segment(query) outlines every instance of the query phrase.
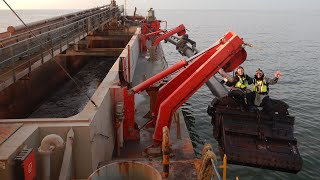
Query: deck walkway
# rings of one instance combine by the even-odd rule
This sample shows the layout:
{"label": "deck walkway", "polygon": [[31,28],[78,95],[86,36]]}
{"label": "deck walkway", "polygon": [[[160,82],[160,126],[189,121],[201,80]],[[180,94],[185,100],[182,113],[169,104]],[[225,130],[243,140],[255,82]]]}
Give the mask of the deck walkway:
{"label": "deck walkway", "polygon": [[[186,124],[183,117],[182,111],[178,109],[175,114],[176,118],[173,119],[170,131],[170,146],[172,150],[170,157],[170,173],[168,179],[196,179],[197,175],[194,162],[195,154]],[[116,157],[111,161],[100,163],[100,167],[115,161],[139,161],[152,166],[160,172],[163,171],[162,161],[162,157],[154,157],[147,155],[143,152],[148,146],[152,145],[154,128],[147,128],[145,127],[140,130],[140,141],[138,142],[131,141],[125,142],[124,147],[121,151],[121,157]],[[156,51],[157,61],[151,61],[148,53],[141,53],[138,62],[133,79],[133,87],[168,67],[163,52],[161,45],[159,46]],[[142,126],[151,119],[143,117],[148,113],[149,109],[150,99],[145,91],[135,95],[135,107],[136,111],[135,116],[135,120],[139,127]]]}

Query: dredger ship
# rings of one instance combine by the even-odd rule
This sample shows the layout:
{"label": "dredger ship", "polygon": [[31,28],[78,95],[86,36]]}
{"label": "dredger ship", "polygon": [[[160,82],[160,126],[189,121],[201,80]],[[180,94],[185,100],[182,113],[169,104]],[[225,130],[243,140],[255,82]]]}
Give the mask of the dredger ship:
{"label": "dredger ship", "polygon": [[[248,112],[241,110],[240,105],[231,97],[227,96],[228,90],[220,82],[218,74],[226,76],[246,60],[245,41],[233,32],[228,32],[211,46],[204,50],[197,49],[195,42],[186,35],[186,27],[182,24],[167,31],[167,21],[156,19],[154,10],[150,9],[146,17],[136,15],[130,16],[126,15],[123,6],[119,6],[112,0],[111,4],[19,26],[10,26],[0,35],[0,179],[48,180],[53,179],[216,179],[226,179],[227,162],[236,164],[296,173],[302,168],[302,162],[293,133],[294,117],[289,115],[287,103],[277,100],[273,100],[276,112],[273,118],[262,112]],[[205,83],[213,93],[213,100],[208,109],[208,114],[212,116],[213,136],[219,142],[220,151],[214,149],[208,144],[204,146],[201,159],[196,158],[180,106]],[[171,43],[183,57],[168,68],[161,42]],[[223,162],[218,162],[214,152],[220,152]]]}

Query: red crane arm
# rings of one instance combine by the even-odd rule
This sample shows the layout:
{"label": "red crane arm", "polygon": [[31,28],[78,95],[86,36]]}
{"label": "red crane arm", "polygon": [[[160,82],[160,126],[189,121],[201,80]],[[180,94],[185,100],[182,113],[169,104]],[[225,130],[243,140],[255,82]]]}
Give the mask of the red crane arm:
{"label": "red crane arm", "polygon": [[246,58],[246,51],[242,48],[243,43],[242,39],[233,32],[228,32],[219,42],[219,44],[198,57],[188,66],[183,70],[160,90],[159,94],[163,94],[162,99],[158,99],[157,104],[159,108],[154,136],[153,137],[155,142],[162,141],[162,128],[166,126],[170,127],[171,123],[172,115],[175,111],[205,83],[222,68],[227,69],[231,67],[235,67],[241,64]]}
{"label": "red crane arm", "polygon": [[157,37],[153,43],[152,46],[157,46],[161,41],[166,39],[175,34],[176,33],[179,35],[177,36],[181,36],[185,34],[186,32],[185,26],[182,24],[177,27]]}
{"label": "red crane arm", "polygon": [[188,64],[186,60],[183,59],[177,63],[163,71],[150,78],[136,86],[131,89],[132,92],[135,93],[139,93],[144,90],[145,90],[153,84],[171,74],[180,69]]}
{"label": "red crane arm", "polygon": [[195,60],[193,62],[189,64],[188,68],[184,69],[183,72],[178,74],[172,79],[164,86],[162,87],[158,93],[157,100],[157,102],[154,109],[153,114],[154,117],[157,117],[161,103],[162,102],[171,94],[176,90],[177,86],[178,85],[182,84],[184,81],[194,73],[194,70],[199,68],[210,56],[210,54],[213,54],[218,49],[216,48],[220,46],[218,44],[210,49],[205,53],[201,55]]}

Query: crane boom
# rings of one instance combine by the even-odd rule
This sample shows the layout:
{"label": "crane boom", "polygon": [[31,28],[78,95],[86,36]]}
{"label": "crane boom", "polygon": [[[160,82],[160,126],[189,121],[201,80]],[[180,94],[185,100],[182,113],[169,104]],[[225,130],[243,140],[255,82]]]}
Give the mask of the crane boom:
{"label": "crane boom", "polygon": [[153,137],[154,141],[162,141],[162,128],[166,126],[170,127],[172,114],[190,97],[204,84],[214,75],[218,72],[221,68],[230,70],[235,68],[246,60],[246,52],[243,47],[243,41],[239,36],[232,32],[228,32],[219,42],[218,44],[209,50],[205,53],[199,56],[191,63],[177,75],[160,89],[156,106],[154,114],[157,119],[156,124],[154,135]]}

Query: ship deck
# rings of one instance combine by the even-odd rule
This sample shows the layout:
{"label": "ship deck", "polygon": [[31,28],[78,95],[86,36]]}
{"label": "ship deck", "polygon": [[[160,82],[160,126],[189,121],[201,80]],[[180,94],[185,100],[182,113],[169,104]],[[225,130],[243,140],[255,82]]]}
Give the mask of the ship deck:
{"label": "ship deck", "polygon": [[[105,65],[107,75],[101,73],[104,77],[102,81],[94,82],[89,79],[86,85],[94,85],[88,89],[95,89],[90,95],[91,100],[95,102],[96,106],[83,95],[79,95],[79,99],[84,99],[83,102],[75,101],[81,108],[72,104],[68,106],[78,109],[77,113],[67,108],[64,99],[73,100],[75,93],[67,94],[63,92],[59,94],[58,90],[51,88],[60,86],[68,77],[62,69],[47,58],[43,58],[43,62],[39,61],[39,66],[15,71],[11,79],[6,84],[1,86],[2,99],[0,98],[1,103],[0,120],[0,167],[0,179],[14,179],[15,157],[24,149],[34,150],[37,176],[41,179],[45,167],[41,166],[42,154],[37,151],[43,138],[50,134],[56,134],[65,140],[69,140],[69,132],[73,132],[72,143],[69,147],[73,149],[71,154],[67,155],[68,160],[64,162],[64,153],[66,148],[54,150],[51,155],[51,179],[58,179],[60,170],[64,167],[70,167],[68,173],[74,179],[85,179],[99,167],[116,161],[138,161],[152,166],[162,173],[162,156],[151,156],[144,153],[146,148],[153,144],[153,137],[154,128],[142,127],[151,119],[145,118],[150,108],[150,97],[145,91],[135,95],[135,121],[140,129],[140,141],[125,141],[119,155],[116,155],[116,141],[113,111],[112,89],[119,83],[119,71],[120,59],[130,59],[132,68],[127,74],[132,74],[132,86],[135,86],[168,67],[161,44],[156,50],[156,58],[151,60],[148,52],[140,52],[139,41],[140,28],[133,27],[110,29],[102,23],[99,29],[95,29],[85,38],[81,36],[70,44],[67,49],[60,48],[58,53],[53,54],[52,60],[60,63],[63,67],[71,72],[84,66],[85,62],[103,58],[118,57]],[[191,140],[181,110],[179,109],[175,112],[170,129],[170,147],[172,151],[170,155],[170,171],[168,179],[196,179],[195,156]],[[54,98],[54,103],[48,98],[52,91],[57,91],[59,98]],[[50,104],[63,105],[60,109],[52,108]],[[43,97],[47,98],[48,103],[43,103]],[[34,111],[34,107],[40,106],[38,110]],[[76,159],[77,163],[73,163],[71,159]],[[75,89],[66,87],[61,89]],[[52,109],[58,109],[54,113]],[[28,71],[26,75],[23,71]],[[31,116],[28,115],[33,112]]]}
{"label": "ship deck", "polygon": [[[178,109],[175,114],[170,129],[170,147],[172,151],[170,155],[170,162],[169,177],[163,179],[196,179],[197,175],[194,161],[196,157],[194,151],[187,127],[186,126],[181,109]],[[157,157],[144,153],[144,150],[153,143],[153,137],[154,128],[148,128],[145,125],[140,131],[140,141],[128,141],[124,143],[124,147],[121,149],[120,156],[116,156],[110,161],[100,163],[100,167],[116,161],[138,161],[152,166],[160,172],[163,172],[162,157]],[[148,53],[141,53],[138,61],[133,79],[133,86],[138,84],[167,68],[167,63],[164,56],[161,45],[156,50],[156,60],[150,60]],[[135,95],[135,121],[140,128],[147,123],[150,119],[146,118],[146,114],[148,114],[149,109],[150,99],[147,93],[144,91],[141,93]]]}

